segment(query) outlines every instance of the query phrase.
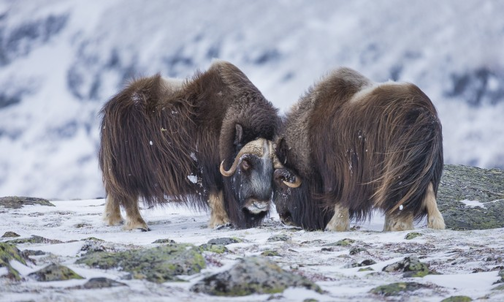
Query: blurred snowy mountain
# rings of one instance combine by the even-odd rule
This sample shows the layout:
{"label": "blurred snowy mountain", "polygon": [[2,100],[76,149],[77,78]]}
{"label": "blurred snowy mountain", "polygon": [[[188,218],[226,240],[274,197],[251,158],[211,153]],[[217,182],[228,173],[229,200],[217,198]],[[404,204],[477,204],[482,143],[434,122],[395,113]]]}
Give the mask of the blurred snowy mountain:
{"label": "blurred snowy mountain", "polygon": [[97,160],[99,132],[99,111],[104,103],[132,78],[160,72],[163,76],[184,78],[208,67],[213,57],[228,60],[243,70],[270,101],[285,112],[312,83],[334,68],[344,66],[354,68],[375,81],[395,80],[413,82],[428,94],[437,107],[443,124],[446,163],[466,164],[484,167],[504,167],[504,9],[504,1],[459,0],[313,1],[245,1],[85,0],[2,0],[0,4],[0,195],[26,195],[50,198],[91,198],[104,195]]}

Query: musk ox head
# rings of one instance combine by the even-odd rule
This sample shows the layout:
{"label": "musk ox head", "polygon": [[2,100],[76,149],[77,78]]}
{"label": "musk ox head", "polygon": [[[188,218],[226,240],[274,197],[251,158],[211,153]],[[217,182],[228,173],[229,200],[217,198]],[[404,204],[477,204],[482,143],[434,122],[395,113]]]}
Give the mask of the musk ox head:
{"label": "musk ox head", "polygon": [[288,160],[289,151],[284,140],[282,138],[275,147],[275,153],[273,159],[274,173],[273,171],[274,188],[273,199],[278,213],[282,222],[287,225],[295,225],[293,215],[298,215],[298,210],[298,206],[294,201],[299,199],[293,195],[303,194],[304,192],[303,188],[300,188],[302,184],[301,179],[293,169],[286,166],[291,163],[289,159]]}
{"label": "musk ox head", "polygon": [[[241,148],[228,169],[225,168],[226,162],[222,161],[220,168],[220,173],[224,176],[224,180],[230,183],[233,196],[235,203],[226,205],[229,207],[239,207],[229,212],[230,216],[235,215],[239,217],[230,217],[232,221],[236,221],[242,223],[237,227],[251,227],[259,224],[269,211],[272,193],[273,171],[273,162],[274,148],[272,142],[264,138],[260,138],[249,142]],[[237,129],[241,129],[238,125]]]}

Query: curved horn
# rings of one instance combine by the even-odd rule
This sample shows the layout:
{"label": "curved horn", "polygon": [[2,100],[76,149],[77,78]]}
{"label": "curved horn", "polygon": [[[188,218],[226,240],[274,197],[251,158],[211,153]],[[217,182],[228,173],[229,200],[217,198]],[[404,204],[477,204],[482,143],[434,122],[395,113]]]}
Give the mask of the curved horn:
{"label": "curved horn", "polygon": [[221,162],[220,168],[220,172],[223,176],[228,177],[232,176],[235,172],[242,156],[245,154],[252,154],[257,156],[262,157],[264,153],[264,144],[266,144],[265,139],[261,138],[250,142],[245,145],[239,152],[236,157],[230,169],[226,171],[224,167],[224,161]]}
{"label": "curved horn", "polygon": [[[281,178],[283,184],[290,188],[298,188],[302,183],[301,179],[296,175],[290,172],[287,169],[284,168],[280,169],[276,169],[274,173],[276,179],[277,178]],[[287,181],[285,180],[288,178],[294,178],[294,182]]]}
{"label": "curved horn", "polygon": [[273,164],[273,168],[276,169],[283,169],[284,167],[276,155],[276,144],[270,141],[268,141],[268,145],[270,154],[272,158]]}

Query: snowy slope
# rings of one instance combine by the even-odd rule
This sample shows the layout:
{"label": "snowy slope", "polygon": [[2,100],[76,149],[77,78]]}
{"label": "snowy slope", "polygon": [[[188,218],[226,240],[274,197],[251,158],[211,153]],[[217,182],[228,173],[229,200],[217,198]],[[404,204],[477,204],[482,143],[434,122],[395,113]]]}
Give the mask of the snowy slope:
{"label": "snowy slope", "polygon": [[332,69],[342,65],[354,68],[376,81],[396,80],[414,82],[429,95],[437,107],[444,127],[445,157],[448,163],[470,164],[485,167],[504,167],[504,26],[504,1],[397,1],[217,1],[124,1],[2,0],[0,4],[0,195],[29,195],[50,198],[93,198],[104,194],[97,162],[99,110],[103,104],[131,78],[158,72],[165,76],[184,78],[207,68],[214,57],[230,61],[243,70],[270,101],[285,112],[311,84]]}
{"label": "snowy slope", "polygon": [[[45,237],[49,242],[16,244],[20,250],[43,251],[43,255],[31,257],[36,263],[28,262],[26,266],[12,260],[10,264],[20,272],[24,280],[17,283],[6,278],[0,278],[0,301],[9,301],[236,301],[303,301],[310,298],[320,301],[414,301],[438,302],[448,297],[463,295],[475,300],[504,301],[504,290],[496,290],[502,263],[503,229],[468,231],[438,230],[427,229],[424,222],[414,230],[422,235],[410,240],[404,239],[409,232],[381,232],[384,220],[377,217],[365,224],[359,225],[360,229],[346,232],[310,232],[282,226],[274,210],[261,227],[252,229],[240,230],[225,228],[217,230],[208,228],[209,215],[170,205],[153,209],[142,209],[141,213],[151,228],[151,232],[124,231],[121,226],[106,227],[101,218],[104,199],[90,200],[52,201],[55,207],[37,205],[14,209],[1,208],[5,215],[0,221],[0,230],[15,232],[23,239],[35,235]],[[170,239],[178,243],[188,243],[196,246],[207,243],[210,239],[223,238],[238,238],[244,242],[226,245],[229,251],[222,254],[207,253],[207,268],[200,273],[183,277],[188,283],[172,282],[156,283],[128,278],[125,272],[115,269],[94,269],[84,265],[76,264],[76,260],[86,254],[86,244],[90,243],[89,238],[99,238],[98,246],[107,251],[119,251],[160,246],[153,241],[160,239]],[[229,269],[240,258],[260,255],[265,251],[277,251],[279,255],[269,258],[284,269],[308,277],[327,292],[321,295],[305,288],[290,288],[280,294],[270,295],[266,294],[227,298],[194,293],[189,288],[205,276]],[[404,277],[400,272],[388,273],[381,271],[385,266],[414,255],[429,266],[429,271],[436,272],[423,277]],[[64,281],[38,282],[28,275],[43,268],[51,263],[56,263],[67,266],[86,279]],[[416,282],[426,285],[427,289],[406,293],[393,297],[385,297],[368,293],[372,288],[397,282]],[[126,287],[82,290],[70,289],[75,286],[81,285],[95,277],[104,277],[124,283]],[[356,241],[349,246],[338,246],[334,244],[348,237]],[[372,259],[374,264],[366,265],[367,271],[355,265]],[[287,236],[287,241],[267,240],[274,236]],[[0,238],[1,242],[19,238]],[[63,242],[52,244],[49,240],[59,240]],[[0,270],[0,276],[7,272]]]}

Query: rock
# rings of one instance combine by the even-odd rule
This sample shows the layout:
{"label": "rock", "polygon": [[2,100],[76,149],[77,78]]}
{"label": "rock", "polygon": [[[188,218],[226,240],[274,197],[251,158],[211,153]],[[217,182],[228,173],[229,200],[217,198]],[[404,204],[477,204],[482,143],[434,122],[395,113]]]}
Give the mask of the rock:
{"label": "rock", "polygon": [[4,267],[7,268],[7,274],[3,276],[13,280],[20,281],[21,277],[18,271],[13,268],[10,263],[13,260],[17,261],[25,265],[26,265],[26,261],[27,257],[22,254],[18,248],[14,245],[7,243],[0,243],[0,267]]}
{"label": "rock", "polygon": [[224,245],[218,244],[204,244],[199,246],[198,245],[198,250],[202,252],[207,251],[207,252],[211,252],[219,254],[222,254],[228,252],[228,250]]}
{"label": "rock", "polygon": [[423,234],[422,233],[414,232],[410,232],[412,233],[408,233],[405,237],[406,240],[411,240],[418,237],[423,236]]}
{"label": "rock", "polygon": [[403,260],[390,265],[385,266],[381,271],[390,272],[404,272],[403,277],[423,277],[429,273],[429,270],[427,265],[419,261],[417,257],[407,257],[403,259]]}
{"label": "rock", "polygon": [[270,242],[286,241],[290,240],[290,237],[288,235],[284,234],[278,234],[280,235],[275,235],[268,238],[267,241]]}
{"label": "rock", "polygon": [[242,259],[229,270],[209,276],[198,282],[190,289],[195,292],[218,296],[242,296],[254,294],[271,294],[283,292],[287,287],[302,287],[313,290],[319,293],[323,293],[320,287],[305,277],[294,274],[283,270],[279,266],[263,257],[249,257]]}
{"label": "rock", "polygon": [[24,250],[20,253],[25,257],[28,258],[30,256],[39,256],[46,255],[46,252],[44,252],[40,250]]}
{"label": "rock", "polygon": [[153,244],[172,244],[177,243],[173,240],[169,239],[158,239],[153,242]]}
{"label": "rock", "polygon": [[271,257],[276,256],[280,256],[280,255],[277,251],[271,250],[268,250],[264,251],[260,254],[263,256]]}
{"label": "rock", "polygon": [[6,241],[9,243],[18,244],[32,243],[33,245],[34,243],[39,244],[37,243],[52,244],[62,243],[64,242],[59,240],[53,239],[48,239],[40,236],[34,235],[33,235],[29,238],[23,238]]}
{"label": "rock", "polygon": [[1,197],[0,200],[0,206],[2,206],[6,208],[16,209],[21,208],[25,205],[35,205],[35,204],[47,206],[55,206],[47,200],[46,199],[30,197],[6,196],[8,197]]}
{"label": "rock", "polygon": [[500,279],[498,281],[494,282],[494,284],[503,283],[504,283],[504,269],[501,269],[500,271],[499,269],[498,276]]}
{"label": "rock", "polygon": [[499,291],[504,291],[504,284],[502,284],[493,288],[492,289],[492,290]]}
{"label": "rock", "polygon": [[243,242],[243,240],[236,238],[215,238],[217,239],[212,239],[208,241],[208,244],[213,245],[226,245],[234,243],[239,243]]}
{"label": "rock", "polygon": [[175,276],[180,275],[190,275],[198,273],[206,266],[205,261],[200,251],[192,245],[184,244],[170,244],[148,249],[134,250],[119,252],[98,252],[89,254],[78,260],[76,263],[83,264],[93,267],[103,269],[110,269],[114,268],[130,272],[135,279],[145,279],[152,282],[162,283],[168,281],[183,281]]}
{"label": "rock", "polygon": [[401,282],[399,283],[394,283],[377,287],[371,290],[370,293],[386,296],[397,296],[401,295],[405,292],[410,292],[425,288],[428,288],[428,286],[420,283],[412,282]]}
{"label": "rock", "polygon": [[60,281],[74,279],[85,279],[79,275],[72,270],[65,266],[59,265],[54,263],[45,267],[38,271],[29,274],[28,276],[38,281],[43,282],[56,281]]}
{"label": "rock", "polygon": [[[501,214],[504,213],[504,171],[497,169],[485,169],[456,165],[445,165],[438,193],[437,200],[439,209],[443,215],[447,228],[457,230],[468,230],[479,229],[500,228],[504,227],[504,221]],[[460,202],[463,200],[473,200],[481,202],[484,207],[469,207]]]}
{"label": "rock", "polygon": [[468,302],[473,301],[473,299],[469,297],[465,296],[452,296],[445,299],[441,300],[441,302]]}
{"label": "rock", "polygon": [[351,248],[349,252],[350,255],[355,255],[368,250],[364,249],[366,248],[355,247],[353,248]]}
{"label": "rock", "polygon": [[366,259],[368,260],[363,260],[362,262],[358,263],[354,263],[350,266],[353,267],[363,267],[373,265],[377,263],[375,261],[371,259]]}
{"label": "rock", "polygon": [[8,231],[7,232],[6,231],[2,237],[3,238],[11,238],[20,237],[20,235],[14,232]]}
{"label": "rock", "polygon": [[327,244],[324,246],[340,246],[344,247],[347,246],[351,246],[354,242],[355,244],[355,240],[347,238],[343,239],[342,239],[334,243]]}
{"label": "rock", "polygon": [[120,282],[110,279],[103,277],[99,277],[95,278],[92,278],[83,285],[66,288],[69,289],[93,289],[110,288],[115,287],[128,286],[124,283]]}

